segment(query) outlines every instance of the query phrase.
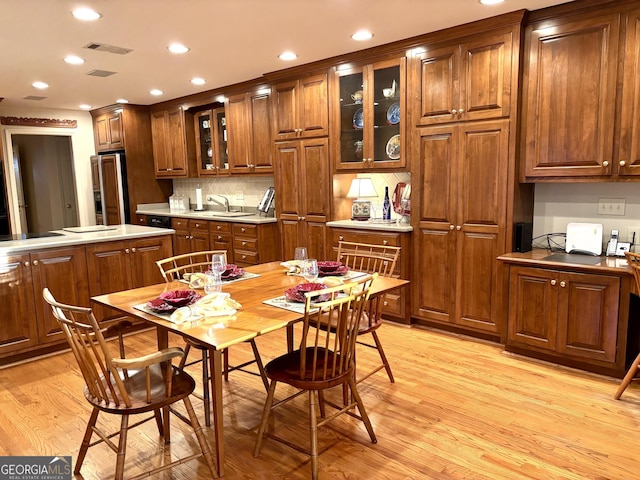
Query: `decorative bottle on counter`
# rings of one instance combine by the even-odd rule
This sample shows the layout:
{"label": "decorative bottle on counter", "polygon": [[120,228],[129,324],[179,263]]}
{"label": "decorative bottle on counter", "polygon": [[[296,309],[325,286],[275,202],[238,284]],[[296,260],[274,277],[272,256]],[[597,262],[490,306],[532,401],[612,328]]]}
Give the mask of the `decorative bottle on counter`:
{"label": "decorative bottle on counter", "polygon": [[389,196],[389,189],[387,185],[385,188],[385,193],[383,205],[383,220],[390,220],[391,218],[391,208]]}

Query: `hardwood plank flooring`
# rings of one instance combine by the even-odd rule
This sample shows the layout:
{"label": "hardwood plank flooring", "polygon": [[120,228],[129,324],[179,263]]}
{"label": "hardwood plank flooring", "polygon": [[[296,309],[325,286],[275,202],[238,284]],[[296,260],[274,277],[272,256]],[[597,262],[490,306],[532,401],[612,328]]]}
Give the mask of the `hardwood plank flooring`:
{"label": "hardwood plank flooring", "polygon": [[[324,479],[630,479],[639,478],[640,424],[640,386],[632,384],[619,402],[612,399],[620,380],[539,362],[504,353],[501,346],[436,331],[387,323],[379,331],[397,381],[392,385],[382,371],[359,385],[379,442],[372,445],[361,423],[345,415],[320,430],[320,476]],[[75,460],[90,410],[82,395],[82,381],[70,352],[66,352],[0,370],[0,455],[72,455]],[[259,459],[252,456],[256,431],[266,394],[259,378],[235,372],[224,386],[226,456],[225,479],[301,479],[311,477],[308,458],[266,438]],[[172,444],[166,448],[159,442],[153,421],[131,432],[126,467],[131,475],[140,471],[143,464],[160,464],[167,453],[185,454],[197,445],[178,420],[173,420]],[[277,411],[273,422],[277,432],[307,446],[306,395]],[[82,471],[84,480],[111,478],[116,459],[104,445],[90,449]],[[256,340],[265,362],[285,351],[284,332],[275,332]],[[155,350],[155,332],[145,331],[126,338],[128,356],[134,356]],[[205,479],[209,474],[201,463],[191,462],[157,477],[165,479]],[[248,344],[231,349],[232,361],[252,357]],[[359,362],[365,368],[376,358],[374,350],[359,348]],[[204,426],[202,402],[192,399]],[[288,390],[279,386],[275,398],[282,398]],[[116,431],[118,422],[108,416],[104,418]],[[199,380],[199,368],[194,366],[190,372]],[[211,443],[213,431],[205,428]],[[176,336],[171,343],[182,344]],[[339,391],[330,394],[338,399]]]}

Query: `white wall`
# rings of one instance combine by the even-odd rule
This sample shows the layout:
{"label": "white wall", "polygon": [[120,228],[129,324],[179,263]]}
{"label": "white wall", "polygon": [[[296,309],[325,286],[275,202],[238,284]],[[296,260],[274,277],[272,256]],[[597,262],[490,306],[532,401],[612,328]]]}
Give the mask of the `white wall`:
{"label": "white wall", "polygon": [[[566,232],[566,227],[569,222],[601,223],[604,227],[604,242],[608,241],[612,229],[619,229],[621,241],[629,241],[627,229],[631,227],[640,227],[640,183],[624,182],[616,183],[578,183],[556,184],[536,184],[535,189],[534,218],[533,236],[551,233]],[[625,216],[598,215],[598,202],[600,198],[613,199],[625,199]],[[640,243],[640,239],[636,239],[636,243]]]}
{"label": "white wall", "polygon": [[20,233],[27,230],[25,225],[24,230],[15,223],[17,219],[17,201],[15,179],[12,163],[13,155],[10,138],[10,134],[57,135],[71,137],[74,173],[76,185],[78,212],[80,225],[95,225],[95,212],[94,208],[91,177],[90,158],[95,152],[92,117],[89,112],[81,111],[41,109],[22,109],[3,107],[0,103],[0,116],[70,120],[77,120],[77,128],[28,127],[0,125],[0,136],[2,140],[2,150],[5,161],[4,169],[7,186],[7,194],[11,212],[13,233]]}

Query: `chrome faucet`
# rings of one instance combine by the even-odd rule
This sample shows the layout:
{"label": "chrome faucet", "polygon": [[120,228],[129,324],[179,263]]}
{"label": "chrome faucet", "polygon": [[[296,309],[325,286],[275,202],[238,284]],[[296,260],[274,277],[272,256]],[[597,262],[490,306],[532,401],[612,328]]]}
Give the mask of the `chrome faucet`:
{"label": "chrome faucet", "polygon": [[209,197],[209,200],[216,204],[223,206],[225,210],[225,212],[229,212],[230,207],[228,198],[222,195],[216,194],[216,196],[220,197],[225,200],[223,201],[225,202],[221,202],[215,199],[213,196]]}

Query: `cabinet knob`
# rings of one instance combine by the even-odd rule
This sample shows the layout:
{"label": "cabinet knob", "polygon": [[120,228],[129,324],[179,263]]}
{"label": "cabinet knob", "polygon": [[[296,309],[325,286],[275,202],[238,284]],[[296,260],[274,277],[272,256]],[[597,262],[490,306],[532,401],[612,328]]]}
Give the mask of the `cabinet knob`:
{"label": "cabinet knob", "polygon": [[243,226],[241,229],[241,233],[242,231],[244,233],[246,230]]}
{"label": "cabinet knob", "polygon": [[463,114],[464,113],[464,109],[460,108],[458,111],[459,114]]}
{"label": "cabinet knob", "polygon": [[39,262],[38,260],[34,260],[33,263],[34,266],[36,266],[40,263]]}
{"label": "cabinet knob", "polygon": [[136,248],[134,247],[131,249],[132,253],[135,253],[136,252]]}
{"label": "cabinet knob", "polygon": [[339,241],[343,241],[344,239],[344,237],[342,236],[337,237],[339,238]]}
{"label": "cabinet knob", "polygon": [[384,246],[388,245],[388,240],[384,240],[383,243],[383,245],[386,245]]}
{"label": "cabinet knob", "polygon": [[242,241],[242,246],[246,246],[246,242],[244,241]]}
{"label": "cabinet knob", "polygon": [[242,255],[242,258],[243,260],[246,259],[246,255]]}
{"label": "cabinet knob", "polygon": [[454,225],[450,225],[449,229],[450,227],[450,230],[454,230],[455,226],[454,228]]}
{"label": "cabinet knob", "polygon": [[222,236],[218,235],[217,238],[217,240],[222,240]]}
{"label": "cabinet knob", "polygon": [[461,226],[457,225],[459,226],[456,226],[456,230],[459,231],[461,230]]}
{"label": "cabinet knob", "polygon": [[28,261],[24,262],[24,266],[27,267],[31,266],[30,265],[30,263],[31,262]]}
{"label": "cabinet knob", "polygon": [[216,229],[217,227],[217,230],[221,230],[222,226],[221,228],[221,225],[217,225]]}
{"label": "cabinet knob", "polygon": [[603,167],[607,167],[609,166],[609,162],[607,161],[603,161],[602,165]]}
{"label": "cabinet knob", "polygon": [[201,224],[197,223],[195,224],[196,228],[199,228],[201,226],[199,225]]}
{"label": "cabinet knob", "polygon": [[125,251],[126,254],[129,254],[130,252],[129,248],[126,248]]}
{"label": "cabinet knob", "polygon": [[455,115],[459,112],[455,109],[452,109],[452,112],[450,112],[454,115]]}
{"label": "cabinet knob", "polygon": [[554,286],[558,283],[557,282],[554,278],[553,281],[552,279],[550,283],[553,287]]}
{"label": "cabinet knob", "polygon": [[388,301],[384,301],[383,304],[386,308],[388,305]]}
{"label": "cabinet knob", "polygon": [[619,165],[622,167],[624,167],[626,164],[627,163],[623,160],[619,162]]}
{"label": "cabinet knob", "polygon": [[560,285],[562,288],[566,287],[566,283],[565,281],[561,281],[560,284]]}

